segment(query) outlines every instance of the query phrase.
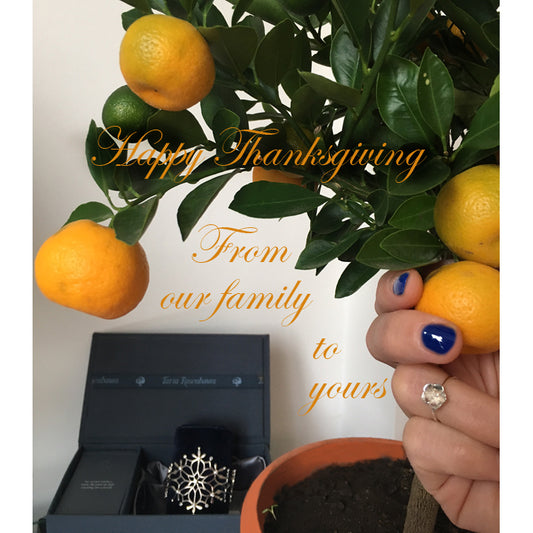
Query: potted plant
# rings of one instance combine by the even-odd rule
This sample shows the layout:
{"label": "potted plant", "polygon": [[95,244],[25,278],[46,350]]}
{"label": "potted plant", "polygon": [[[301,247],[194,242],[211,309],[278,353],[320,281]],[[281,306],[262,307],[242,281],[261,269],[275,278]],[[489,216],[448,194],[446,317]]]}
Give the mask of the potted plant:
{"label": "potted plant", "polygon": [[[284,454],[269,465],[256,479],[248,491],[243,504],[241,519],[241,533],[257,533],[285,531],[296,533],[307,531],[402,531],[416,532],[420,526],[407,525],[407,510],[413,503],[409,496],[414,478],[400,441],[375,438],[338,438],[308,444]],[[451,532],[460,531],[441,513],[436,528],[434,522],[427,531]]]}
{"label": "potted plant", "polygon": [[[335,0],[320,2],[305,0],[229,0],[234,8],[228,21],[212,0],[123,0],[132,8],[123,13],[122,23],[127,32],[140,18],[155,13],[187,21],[203,36],[213,58],[213,66],[205,69],[201,100],[201,122],[187,109],[155,107],[152,99],[143,110],[131,136],[125,136],[125,124],[99,126],[91,121],[86,141],[87,163],[92,177],[108,201],[84,203],[74,210],[68,222],[84,219],[110,224],[119,240],[136,245],[149,226],[164,195],[185,182],[194,186],[177,208],[177,222],[182,238],[186,239],[216,197],[237,173],[253,170],[264,176],[241,187],[228,207],[247,216],[262,218],[277,218],[306,214],[310,224],[295,268],[322,271],[332,260],[346,263],[334,296],[348,297],[382,269],[409,269],[435,264],[454,255],[435,230],[433,214],[437,194],[452,177],[476,165],[499,163],[499,6],[497,0],[478,0],[466,3],[455,0]],[[292,181],[280,184],[263,171],[290,172]],[[139,137],[149,145],[146,158],[138,157]],[[264,510],[272,505],[271,492],[259,502]]]}

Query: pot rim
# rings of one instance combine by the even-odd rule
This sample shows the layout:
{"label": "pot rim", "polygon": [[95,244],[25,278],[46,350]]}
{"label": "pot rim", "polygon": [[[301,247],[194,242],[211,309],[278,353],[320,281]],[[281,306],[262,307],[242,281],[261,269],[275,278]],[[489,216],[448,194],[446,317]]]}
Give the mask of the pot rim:
{"label": "pot rim", "polygon": [[[265,515],[262,511],[268,507],[268,503],[272,502],[275,494],[280,487],[270,487],[264,492],[263,488],[267,479],[285,478],[289,475],[297,483],[317,470],[330,464],[349,464],[365,459],[375,459],[388,456],[394,458],[405,458],[402,442],[398,440],[368,437],[342,437],[312,442],[296,448],[282,455],[275,460],[254,480],[245,497],[242,507],[240,529],[241,533],[259,533],[263,531]],[[365,450],[361,457],[357,459],[343,458],[358,450]],[[309,465],[304,474],[297,472],[301,464]],[[333,459],[329,462],[323,459],[328,456]],[[349,447],[349,454],[343,451]]]}

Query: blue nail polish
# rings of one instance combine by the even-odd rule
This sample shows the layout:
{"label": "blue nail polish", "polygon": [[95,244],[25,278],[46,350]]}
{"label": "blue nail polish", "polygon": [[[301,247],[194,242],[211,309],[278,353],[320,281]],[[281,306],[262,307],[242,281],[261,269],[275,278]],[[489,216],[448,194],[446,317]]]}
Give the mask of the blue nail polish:
{"label": "blue nail polish", "polygon": [[408,277],[410,273],[406,272],[402,274],[394,281],[393,288],[393,290],[394,294],[400,296],[404,293]]}
{"label": "blue nail polish", "polygon": [[435,324],[427,325],[422,332],[422,340],[425,346],[437,354],[442,355],[446,354],[451,349],[455,342],[456,338],[456,334],[454,330],[446,326]]}

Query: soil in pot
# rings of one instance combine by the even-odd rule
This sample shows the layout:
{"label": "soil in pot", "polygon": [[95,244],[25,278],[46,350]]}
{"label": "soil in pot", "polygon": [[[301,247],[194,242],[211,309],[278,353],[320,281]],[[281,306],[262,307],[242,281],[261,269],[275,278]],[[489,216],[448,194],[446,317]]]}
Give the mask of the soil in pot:
{"label": "soil in pot", "polygon": [[[276,496],[272,512],[267,512],[264,529],[266,533],[402,533],[413,474],[408,461],[383,458],[358,462],[352,465],[332,465],[318,471],[292,487],[283,487]],[[454,526],[440,510],[434,533],[460,533],[465,531]]]}

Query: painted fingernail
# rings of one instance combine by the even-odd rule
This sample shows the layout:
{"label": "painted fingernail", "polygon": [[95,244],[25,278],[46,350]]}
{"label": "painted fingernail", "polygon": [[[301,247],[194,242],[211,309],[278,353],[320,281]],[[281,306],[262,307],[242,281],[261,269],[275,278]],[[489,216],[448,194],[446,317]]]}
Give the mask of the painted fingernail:
{"label": "painted fingernail", "polygon": [[408,277],[409,277],[409,273],[405,272],[400,275],[394,282],[393,286],[393,290],[394,294],[400,296],[404,293]]}
{"label": "painted fingernail", "polygon": [[427,325],[422,332],[422,340],[424,345],[429,349],[439,355],[445,355],[453,346],[456,339],[456,334],[453,329],[443,325],[435,324]]}

